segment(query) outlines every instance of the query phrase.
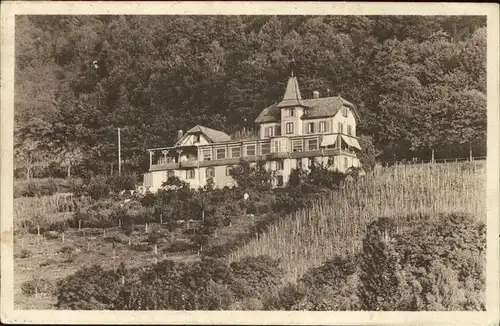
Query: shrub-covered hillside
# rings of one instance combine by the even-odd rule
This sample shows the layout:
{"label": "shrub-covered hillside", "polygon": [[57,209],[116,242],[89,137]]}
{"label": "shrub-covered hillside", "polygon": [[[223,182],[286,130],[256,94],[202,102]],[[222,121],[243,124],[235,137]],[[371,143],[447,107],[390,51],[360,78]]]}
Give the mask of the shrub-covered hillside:
{"label": "shrub-covered hillside", "polygon": [[261,110],[279,99],[292,69],[299,80],[303,96],[308,98],[315,89],[323,96],[339,94],[359,107],[360,114],[359,133],[373,137],[376,147],[383,150],[381,159],[388,160],[417,157],[429,159],[432,147],[436,150],[436,158],[467,157],[471,147],[475,156],[485,156],[486,108],[486,21],[484,17],[459,16],[140,16],[18,16],[16,20],[15,133],[16,177],[63,177],[67,175],[108,174],[116,171],[116,128],[122,127],[122,157],[125,161],[124,170],[143,172],[149,161],[143,149],[171,145],[179,129],[185,130],[199,124],[232,133],[254,128],[253,122]]}

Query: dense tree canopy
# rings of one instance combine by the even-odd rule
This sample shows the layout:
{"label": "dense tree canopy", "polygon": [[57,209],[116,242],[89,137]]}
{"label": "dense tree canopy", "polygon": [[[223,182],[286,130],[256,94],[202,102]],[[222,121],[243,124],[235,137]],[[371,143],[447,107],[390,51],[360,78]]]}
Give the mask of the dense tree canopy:
{"label": "dense tree canopy", "polygon": [[431,148],[444,157],[466,157],[471,147],[477,156],[485,154],[486,107],[486,18],[470,16],[313,16],[18,16],[16,22],[16,80],[15,115],[16,165],[19,175],[40,175],[38,167],[55,161],[71,173],[70,166],[99,173],[110,173],[116,160],[116,128],[122,128],[122,155],[127,169],[143,172],[149,160],[143,149],[172,144],[178,129],[186,130],[197,123],[230,133],[254,127],[253,122],[260,110],[279,99],[291,70],[297,75],[305,98],[318,89],[323,96],[340,94],[358,106],[361,116],[358,133],[372,137],[375,147],[382,150],[382,160],[415,157],[428,158]]}

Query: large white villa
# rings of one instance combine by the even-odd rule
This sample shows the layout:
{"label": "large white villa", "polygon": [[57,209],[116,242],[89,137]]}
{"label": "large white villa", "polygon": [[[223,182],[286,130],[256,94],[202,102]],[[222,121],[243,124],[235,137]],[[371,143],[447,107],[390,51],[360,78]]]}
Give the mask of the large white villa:
{"label": "large white villa", "polygon": [[196,188],[204,186],[210,177],[217,187],[232,186],[234,182],[229,171],[242,160],[255,164],[260,161],[265,161],[265,168],[273,171],[273,186],[278,187],[286,185],[292,169],[300,167],[306,170],[314,163],[324,164],[335,170],[346,172],[349,168],[361,166],[355,152],[361,149],[356,134],[356,126],[359,116],[355,106],[340,96],[328,97],[320,97],[319,92],[314,91],[311,98],[303,99],[299,87],[297,78],[292,76],[289,80],[282,100],[264,109],[255,121],[259,128],[259,139],[249,140],[233,140],[226,133],[198,125],[183,133],[180,130],[177,142],[170,147],[148,149],[150,160],[149,171],[144,174],[144,186],[152,192],[157,191],[170,176],[176,176]]}

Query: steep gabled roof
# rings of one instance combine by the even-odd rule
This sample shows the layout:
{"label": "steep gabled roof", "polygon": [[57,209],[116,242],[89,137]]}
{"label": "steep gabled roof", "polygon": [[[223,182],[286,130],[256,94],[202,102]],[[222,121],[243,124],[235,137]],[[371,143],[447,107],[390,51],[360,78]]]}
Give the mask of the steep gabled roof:
{"label": "steep gabled roof", "polygon": [[298,106],[302,106],[301,99],[302,99],[300,91],[297,80],[297,78],[292,75],[288,80],[287,85],[282,101],[278,103],[277,107]]}
{"label": "steep gabled roof", "polygon": [[264,109],[259,115],[254,122],[259,123],[276,122],[280,121],[280,108],[277,107],[277,103],[275,103],[270,106]]}
{"label": "steep gabled roof", "polygon": [[[360,118],[356,107],[351,103],[340,96],[331,97],[312,99],[305,99],[301,100],[302,105],[307,108],[307,113],[302,116],[302,119],[309,119],[335,116],[340,109],[344,106],[348,107],[351,109],[357,120]],[[280,108],[275,103],[262,111],[255,121],[257,123],[262,123],[279,122],[281,118]]]}
{"label": "steep gabled roof", "polygon": [[264,109],[259,115],[255,121],[257,123],[262,123],[279,122],[281,118],[280,109],[286,107],[294,107],[299,106],[307,108],[307,113],[301,117],[304,119],[312,118],[329,117],[334,116],[344,106],[349,107],[353,112],[357,120],[359,120],[359,115],[355,106],[340,96],[333,97],[306,99],[302,99],[297,79],[293,75],[289,77],[283,99],[278,103],[276,103]]}
{"label": "steep gabled roof", "polygon": [[340,109],[344,106],[350,108],[353,112],[357,120],[359,120],[359,115],[356,108],[353,104],[348,101],[344,99],[340,96],[313,99],[309,99],[303,100],[304,105],[309,108],[307,113],[302,116],[302,119],[318,118],[323,117],[328,117],[335,116]]}
{"label": "steep gabled roof", "polygon": [[224,132],[209,128],[204,126],[198,125],[196,125],[196,126],[190,129],[176,142],[176,146],[180,144],[187,136],[192,134],[201,133],[206,137],[209,142],[214,143],[226,141],[231,140],[230,136]]}

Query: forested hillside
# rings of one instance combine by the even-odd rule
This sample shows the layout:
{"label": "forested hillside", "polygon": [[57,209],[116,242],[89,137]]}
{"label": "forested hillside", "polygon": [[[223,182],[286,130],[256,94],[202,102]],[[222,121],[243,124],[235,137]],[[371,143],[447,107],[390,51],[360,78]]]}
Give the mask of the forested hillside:
{"label": "forested hillside", "polygon": [[437,157],[467,157],[471,147],[475,156],[486,155],[486,18],[467,16],[418,17],[414,16],[155,16],[18,16],[16,22],[15,149],[16,177],[65,176],[70,164],[72,174],[116,172],[117,128],[122,128],[122,154],[126,170],[143,172],[148,162],[145,148],[171,145],[179,129],[186,130],[197,123],[230,133],[254,127],[254,121],[260,110],[278,100],[292,69],[299,80],[303,97],[310,97],[315,89],[323,96],[339,94],[358,106],[361,118],[357,133],[372,136],[376,147],[383,151],[381,161],[414,157],[429,158],[431,148],[435,149]]}

